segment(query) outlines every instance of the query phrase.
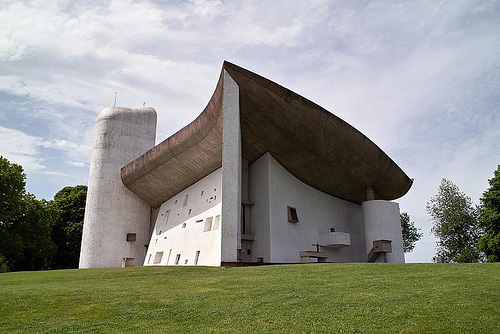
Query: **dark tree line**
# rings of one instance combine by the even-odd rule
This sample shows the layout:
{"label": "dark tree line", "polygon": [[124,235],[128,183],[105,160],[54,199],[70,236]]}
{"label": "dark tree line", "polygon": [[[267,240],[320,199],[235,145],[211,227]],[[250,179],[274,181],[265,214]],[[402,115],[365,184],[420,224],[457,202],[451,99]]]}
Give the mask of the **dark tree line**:
{"label": "dark tree line", "polygon": [[4,158],[0,156],[0,272],[5,271],[35,270],[50,269],[77,268],[79,256],[87,186],[65,187],[56,194],[53,201],[39,200],[32,194],[26,192],[25,185],[26,176],[21,166],[10,162]]}

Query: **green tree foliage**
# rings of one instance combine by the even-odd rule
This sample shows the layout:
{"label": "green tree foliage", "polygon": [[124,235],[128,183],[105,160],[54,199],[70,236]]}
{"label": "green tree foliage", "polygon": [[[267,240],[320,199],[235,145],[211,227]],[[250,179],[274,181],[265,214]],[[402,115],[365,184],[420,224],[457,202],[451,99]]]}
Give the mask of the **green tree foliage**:
{"label": "green tree foliage", "polygon": [[452,182],[443,178],[438,189],[438,194],[432,197],[427,204],[427,211],[431,217],[434,225],[431,231],[435,236],[439,238],[438,244],[438,255],[445,259],[456,262],[477,262],[480,258],[479,252],[476,245],[480,235],[480,230],[478,224],[478,210],[473,204],[470,198],[460,191],[458,187]]}
{"label": "green tree foliage", "polygon": [[77,268],[78,266],[81,242],[87,187],[83,185],[73,186],[69,186],[62,189],[54,196],[54,204],[59,213],[59,218],[54,224],[52,231],[52,238],[57,246],[57,252],[54,259],[54,268]]}
{"label": "green tree foliage", "polygon": [[414,222],[411,222],[409,214],[405,212],[400,214],[402,232],[403,240],[403,249],[405,253],[411,252],[414,248],[416,242],[422,238],[423,234],[419,233],[419,229],[414,226]]}
{"label": "green tree foliage", "polygon": [[34,195],[25,192],[25,175],[21,166],[11,163],[3,157],[0,160],[0,183],[2,198],[0,212],[0,267],[2,271],[11,270],[15,271],[22,270],[37,270],[50,268],[53,255],[57,249],[51,239],[52,223],[58,219],[58,212],[51,203],[44,200],[37,200]]}
{"label": "green tree foliage", "polygon": [[485,233],[479,240],[478,247],[480,251],[484,252],[489,262],[500,262],[500,164],[495,172],[494,170],[494,177],[488,181],[490,186],[483,194],[483,197],[479,200],[481,201],[480,212],[480,217],[479,221],[480,227],[484,229]]}
{"label": "green tree foliage", "polygon": [[0,155],[0,225],[7,224],[20,213],[20,203],[25,193],[25,180],[26,176],[23,172],[21,165],[11,163]]}

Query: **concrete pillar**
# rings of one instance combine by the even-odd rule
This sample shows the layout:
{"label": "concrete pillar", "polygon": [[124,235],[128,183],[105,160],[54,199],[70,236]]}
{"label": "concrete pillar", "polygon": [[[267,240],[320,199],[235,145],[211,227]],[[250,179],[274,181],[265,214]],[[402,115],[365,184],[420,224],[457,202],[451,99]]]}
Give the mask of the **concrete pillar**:
{"label": "concrete pillar", "polygon": [[[150,207],[124,186],[121,180],[121,168],[154,146],[156,131],[156,111],[152,108],[132,108],[110,107],[102,110],[98,117],[95,128],[93,148],[89,174],[88,190],[84,221],[79,268],[119,267],[124,265],[126,259],[130,259],[127,264],[143,265],[146,250],[145,245],[149,242]],[[127,241],[127,233],[136,233],[135,241]]]}
{"label": "concrete pillar", "polygon": [[[362,207],[364,219],[364,228],[366,252],[368,254],[372,248],[374,240],[391,240],[392,253],[387,253],[387,262],[391,262],[404,263],[404,257],[400,216],[399,205],[398,203],[381,200],[371,200],[362,203]],[[381,254],[376,262],[383,261],[383,257]]]}
{"label": "concrete pillar", "polygon": [[222,235],[221,240],[221,262],[236,262],[238,249],[241,248],[241,240],[240,236],[241,223],[241,145],[240,113],[239,104],[239,87],[229,74],[224,69],[223,86],[223,137],[222,160],[222,200],[221,231]]}
{"label": "concrete pillar", "polygon": [[370,201],[375,199],[374,195],[374,191],[373,188],[369,187],[367,189],[367,201]]}

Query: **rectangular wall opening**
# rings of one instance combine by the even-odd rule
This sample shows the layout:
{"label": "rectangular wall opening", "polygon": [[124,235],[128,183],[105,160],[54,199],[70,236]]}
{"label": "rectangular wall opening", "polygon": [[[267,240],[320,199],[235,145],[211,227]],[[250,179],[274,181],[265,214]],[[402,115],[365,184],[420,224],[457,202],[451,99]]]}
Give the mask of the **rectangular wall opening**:
{"label": "rectangular wall opening", "polygon": [[134,267],[135,265],[135,258],[125,258],[124,265],[124,267]]}
{"label": "rectangular wall opening", "polygon": [[176,257],[175,261],[175,265],[178,265],[180,260],[181,254],[177,254]]}
{"label": "rectangular wall opening", "polygon": [[198,263],[200,252],[200,250],[197,250],[196,253],[194,263],[194,265],[197,265]]}
{"label": "rectangular wall opening", "polygon": [[206,231],[210,231],[212,227],[212,225],[213,217],[208,217],[210,218],[206,218],[205,222],[204,229],[203,231],[205,232]]}
{"label": "rectangular wall opening", "polygon": [[213,230],[217,230],[219,228],[220,222],[220,215],[217,215],[215,218],[213,226]]}
{"label": "rectangular wall opening", "polygon": [[155,257],[153,263],[156,264],[160,263],[162,259],[163,253],[164,252],[156,252]]}
{"label": "rectangular wall opening", "polygon": [[296,208],[288,206],[287,205],[287,210],[288,222],[297,223],[299,222],[297,213]]}

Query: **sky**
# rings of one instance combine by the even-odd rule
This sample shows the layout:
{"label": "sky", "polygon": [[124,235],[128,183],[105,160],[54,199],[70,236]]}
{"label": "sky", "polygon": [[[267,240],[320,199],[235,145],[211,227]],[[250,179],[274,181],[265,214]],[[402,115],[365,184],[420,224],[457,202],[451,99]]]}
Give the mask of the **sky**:
{"label": "sky", "polygon": [[390,156],[415,181],[411,189],[398,203],[424,235],[412,253],[406,254],[406,262],[429,262],[435,253],[435,239],[430,233],[432,223],[426,212],[426,203],[436,194],[441,178],[450,179],[477,204],[500,160],[500,1],[293,1],[104,1],[0,0],[0,155],[23,166],[27,175],[27,190],[40,198],[52,199],[56,192],[68,185],[87,184],[94,124],[99,111],[113,104],[116,91],[118,106],[153,106],[158,112],[157,144],[194,119],[202,111],[215,89],[223,61],[227,60],[259,74],[292,90],[327,109],[362,132]]}

